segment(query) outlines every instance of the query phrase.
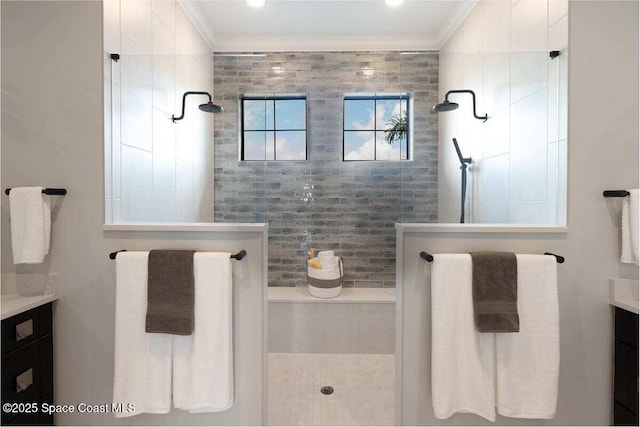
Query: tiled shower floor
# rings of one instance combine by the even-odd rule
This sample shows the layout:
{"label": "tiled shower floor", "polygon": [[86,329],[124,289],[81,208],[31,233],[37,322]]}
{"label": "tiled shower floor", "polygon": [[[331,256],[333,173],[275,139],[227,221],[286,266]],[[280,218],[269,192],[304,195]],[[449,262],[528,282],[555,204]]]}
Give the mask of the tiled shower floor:
{"label": "tiled shower floor", "polygon": [[[270,425],[394,425],[394,362],[395,358],[393,354],[320,354],[298,353],[268,353],[268,416]],[[334,394],[324,396],[319,390],[326,385],[334,387]]]}

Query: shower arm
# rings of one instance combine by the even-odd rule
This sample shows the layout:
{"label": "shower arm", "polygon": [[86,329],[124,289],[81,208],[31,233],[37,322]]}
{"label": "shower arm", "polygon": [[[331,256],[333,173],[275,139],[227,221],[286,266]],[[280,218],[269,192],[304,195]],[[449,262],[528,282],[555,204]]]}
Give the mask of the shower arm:
{"label": "shower arm", "polygon": [[476,119],[483,120],[483,122],[487,122],[488,116],[486,113],[484,116],[478,116],[476,112],[476,99],[475,92],[471,90],[467,89],[462,89],[464,90],[451,90],[446,93],[445,97],[445,101],[448,101],[448,98],[450,94],[457,93],[470,93],[472,97],[473,105],[473,114]]}
{"label": "shower arm", "polygon": [[186,97],[189,95],[204,95],[208,96],[209,100],[209,102],[212,102],[212,98],[210,94],[208,92],[196,91],[188,91],[183,94],[182,101],[182,107],[181,114],[179,117],[175,117],[175,115],[172,115],[172,121],[175,122],[184,118],[185,110]]}

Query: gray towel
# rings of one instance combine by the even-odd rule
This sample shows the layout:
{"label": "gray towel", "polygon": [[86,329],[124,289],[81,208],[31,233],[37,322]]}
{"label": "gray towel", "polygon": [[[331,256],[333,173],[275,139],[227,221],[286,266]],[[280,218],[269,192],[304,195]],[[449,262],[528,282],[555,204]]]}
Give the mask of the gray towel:
{"label": "gray towel", "polygon": [[164,333],[178,335],[192,335],[194,326],[194,283],[193,250],[153,250],[149,252],[148,265],[148,305],[147,309],[145,331],[149,333]]}
{"label": "gray towel", "polygon": [[519,318],[517,308],[517,259],[514,253],[490,252],[471,252],[472,262],[472,280],[474,315],[476,327],[479,332],[519,332]]}

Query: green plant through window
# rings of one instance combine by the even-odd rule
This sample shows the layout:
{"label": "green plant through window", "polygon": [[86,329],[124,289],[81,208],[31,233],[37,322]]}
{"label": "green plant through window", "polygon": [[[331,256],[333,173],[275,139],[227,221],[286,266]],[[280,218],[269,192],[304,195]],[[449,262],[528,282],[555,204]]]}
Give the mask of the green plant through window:
{"label": "green plant through window", "polygon": [[387,123],[388,128],[385,131],[385,139],[388,144],[392,144],[396,141],[400,141],[407,138],[408,127],[407,124],[407,112],[406,111],[399,113],[395,114]]}
{"label": "green plant through window", "polygon": [[348,161],[387,160],[410,160],[411,135],[410,128],[411,123],[410,102],[410,94],[376,94],[374,95],[349,95],[344,97],[343,138],[343,160]]}

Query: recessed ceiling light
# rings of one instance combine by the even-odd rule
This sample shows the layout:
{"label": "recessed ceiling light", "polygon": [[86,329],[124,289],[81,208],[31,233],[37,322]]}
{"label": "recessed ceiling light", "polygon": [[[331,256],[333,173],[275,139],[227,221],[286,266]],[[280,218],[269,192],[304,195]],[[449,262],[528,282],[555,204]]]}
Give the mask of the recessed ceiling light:
{"label": "recessed ceiling light", "polygon": [[[246,0],[247,4],[252,7],[260,7],[264,6],[265,2],[265,0]],[[398,0],[394,0],[396,1]]]}
{"label": "recessed ceiling light", "polygon": [[385,3],[389,6],[395,7],[398,6],[403,3],[404,0],[385,0]]}

